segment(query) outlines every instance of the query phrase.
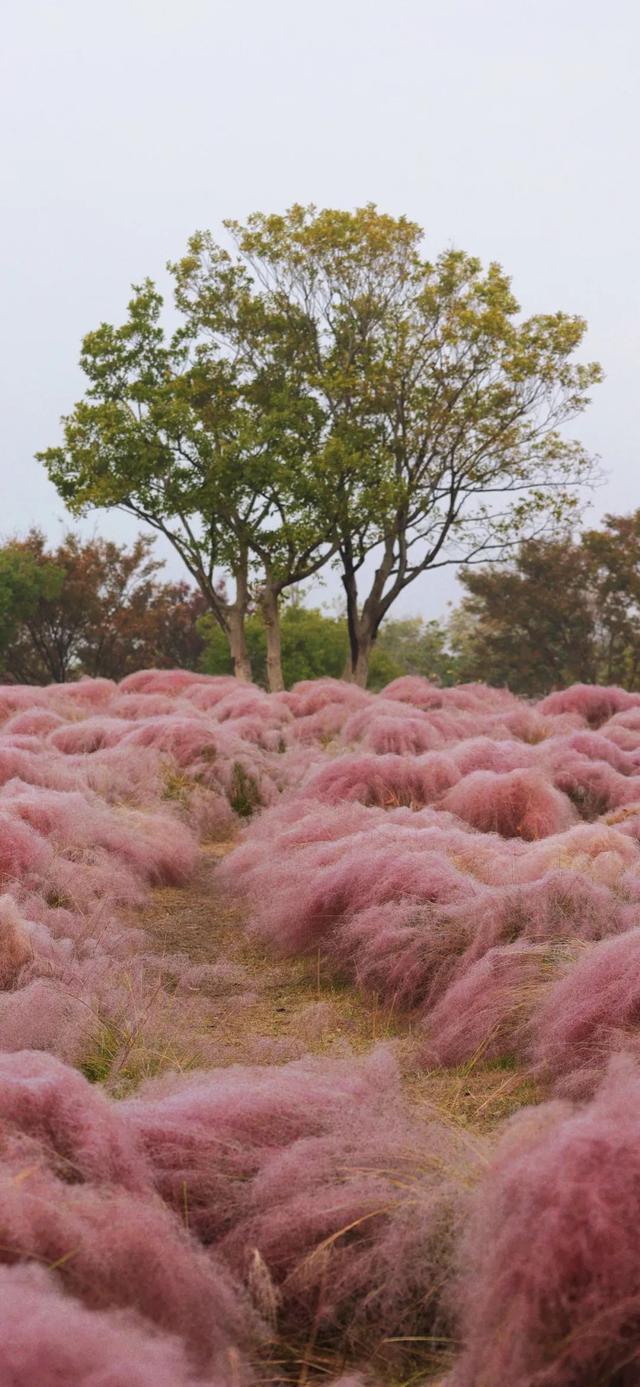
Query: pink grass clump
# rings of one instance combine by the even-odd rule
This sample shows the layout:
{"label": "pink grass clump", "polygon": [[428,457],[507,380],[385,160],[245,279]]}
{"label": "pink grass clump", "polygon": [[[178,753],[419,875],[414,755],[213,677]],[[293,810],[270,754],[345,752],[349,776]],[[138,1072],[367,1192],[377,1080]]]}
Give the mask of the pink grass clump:
{"label": "pink grass clump", "polygon": [[57,750],[69,755],[78,754],[90,754],[96,751],[118,745],[124,738],[129,729],[126,721],[108,716],[86,718],[77,722],[66,724],[53,730],[48,738],[49,744]]}
{"label": "pink grass clump", "polygon": [[[205,1243],[214,1243],[235,1274],[243,1280],[280,1331],[290,1336],[313,1320],[321,1337],[339,1335],[341,1343],[361,1352],[390,1338],[426,1334],[443,1328],[440,1270],[451,1256],[452,1233],[464,1202],[463,1187],[477,1156],[440,1123],[415,1123],[403,1102],[395,1066],[389,1054],[380,1049],[363,1061],[304,1060],[279,1068],[235,1068],[147,1086],[148,1095],[124,1105],[142,1140],[162,1197],[178,1210],[188,1187],[191,1225]],[[409,1339],[395,1350],[401,1354],[411,1351]]]}
{"label": "pink grass clump", "polygon": [[117,1104],[108,1101],[99,1087],[89,1085],[83,1076],[51,1056],[27,1051],[21,1054],[0,1054],[0,1120],[6,1132],[13,1128],[24,1138],[39,1143],[41,1157],[54,1167],[66,1168],[75,1181],[108,1183],[132,1191],[142,1191],[149,1186],[149,1174],[144,1157],[127,1125],[124,1114]]}
{"label": "pink grass clump", "polygon": [[341,743],[346,746],[357,744],[364,749],[378,754],[393,753],[406,756],[417,755],[441,748],[443,739],[428,717],[411,706],[399,701],[386,700],[381,694],[371,703],[351,714],[343,724],[341,732]]}
{"label": "pink grass clump", "polygon": [[77,1074],[49,1058],[23,1053],[4,1057],[0,1071],[0,1105],[3,1133],[3,1172],[7,1182],[3,1202],[3,1232],[0,1263],[33,1262],[55,1269],[61,1285],[91,1310],[126,1309],[182,1340],[194,1366],[211,1371],[222,1367],[230,1347],[243,1347],[250,1325],[243,1303],[222,1263],[201,1251],[176,1217],[157,1199],[134,1131],[127,1131],[125,1113],[112,1107]]}
{"label": "pink grass clump", "polygon": [[[62,1292],[54,1274],[41,1267],[18,1265],[14,1267],[0,1267],[0,1381],[12,1387],[128,1387],[207,1387],[202,1377],[194,1371],[181,1341],[159,1332],[130,1311],[91,1310]],[[209,1376],[206,1381],[215,1387]]]}
{"label": "pink grass clump", "polygon": [[51,850],[45,839],[27,823],[21,822],[13,813],[0,811],[0,880],[8,880],[18,877],[24,877],[39,870],[43,871],[51,856]]}
{"label": "pink grass clump", "polygon": [[305,796],[314,800],[338,803],[355,799],[366,805],[376,805],[383,808],[404,805],[408,807],[419,808],[437,799],[459,779],[459,774],[451,758],[434,752],[421,758],[408,759],[398,755],[355,755],[339,757],[317,771],[305,782]]}
{"label": "pink grass clump", "polygon": [[587,1090],[602,1072],[610,1055],[621,1049],[637,1049],[637,1030],[640,1017],[640,928],[636,927],[611,938],[606,938],[581,952],[563,971],[535,1015],[533,1029],[532,1058],[560,1089],[575,1092]]}
{"label": "pink grass clump", "polygon": [[[230,855],[220,871],[221,880],[231,883],[240,871],[251,906],[251,928],[285,950],[329,947],[342,922],[356,911],[392,900],[451,902],[478,890],[476,883],[442,850],[444,833],[423,819],[432,810],[421,810],[419,827],[395,816],[406,815],[411,821],[419,817],[410,810],[368,810],[363,813],[380,815],[378,823],[369,827],[354,815],[355,833],[342,805],[337,807],[333,816],[323,815],[319,832],[312,813],[274,845],[265,840]],[[327,842],[325,824],[334,832]]]}
{"label": "pink grass clump", "polygon": [[15,983],[20,971],[32,956],[32,946],[16,903],[11,895],[5,894],[0,897],[0,990],[6,990]]}
{"label": "pink grass clump", "polygon": [[566,1387],[570,1383],[633,1383],[637,1376],[640,1335],[640,1258],[637,1235],[640,1212],[640,1079],[630,1060],[620,1059],[610,1070],[592,1102],[583,1108],[557,1103],[529,1109],[514,1119],[477,1191],[471,1223],[461,1251],[461,1278],[454,1291],[461,1317],[463,1352],[447,1382],[450,1387],[470,1387],[481,1383],[528,1387],[538,1382],[548,1387]]}
{"label": "pink grass clump", "polygon": [[187,828],[167,813],[144,814],[133,810],[116,811],[103,805],[96,797],[81,793],[37,790],[14,783],[3,791],[5,808],[18,821],[27,825],[62,851],[76,853],[84,848],[103,849],[118,862],[134,870],[142,881],[160,884],[174,884],[184,880],[197,861],[196,845]]}
{"label": "pink grass clump", "polygon": [[423,709],[440,708],[443,703],[443,691],[436,685],[421,676],[405,675],[394,680],[384,687],[381,696],[386,700],[396,700],[401,703],[407,703],[416,708]]}
{"label": "pink grass clump", "polygon": [[551,693],[538,704],[538,709],[542,714],[577,713],[591,726],[598,727],[615,714],[639,706],[640,696],[626,691],[616,686],[605,687],[585,684],[576,684],[566,689]]}
{"label": "pink grass clump", "polygon": [[215,686],[218,682],[210,676],[185,670],[160,670],[153,669],[137,671],[121,680],[118,686],[118,690],[125,693],[142,693],[165,694],[172,697],[184,695],[191,689],[198,685]]}
{"label": "pink grass clump", "polygon": [[536,748],[511,739],[495,739],[485,735],[461,740],[448,748],[449,754],[457,767],[460,775],[466,777],[476,771],[487,770],[502,774],[537,766],[541,758]]}
{"label": "pink grass clump", "polygon": [[463,819],[473,827],[484,832],[494,832],[506,837],[517,837],[529,841],[556,834],[568,828],[575,820],[575,812],[566,796],[552,786],[541,773],[533,770],[515,770],[502,774],[486,771],[478,771],[469,775],[452,787],[444,796],[442,802],[443,808]]}
{"label": "pink grass clump", "polygon": [[355,685],[334,678],[320,678],[322,679],[301,681],[294,685],[291,690],[279,695],[279,699],[291,710],[296,718],[307,717],[332,704],[340,704],[352,710],[370,701],[372,696]]}
{"label": "pink grass clump", "polygon": [[116,684],[107,678],[92,678],[86,677],[76,682],[59,685],[51,685],[46,691],[47,700],[51,707],[65,715],[77,716],[83,712],[93,712],[108,705],[116,690]]}
{"label": "pink grass clump", "polygon": [[52,710],[47,708],[35,706],[16,713],[5,722],[2,728],[2,737],[12,735],[33,735],[41,737],[64,725],[64,719]]}
{"label": "pink grass clump", "polygon": [[9,991],[0,992],[0,1049],[7,1053],[31,1050],[48,1051],[74,1063],[80,1062],[86,1049],[94,1020],[86,1000],[55,980],[36,977]]}
{"label": "pink grass clump", "polygon": [[525,1050],[528,1019],[552,981],[558,964],[548,946],[532,944],[522,940],[504,946],[492,948],[464,971],[448,989],[437,1005],[426,1014],[425,1028],[427,1039],[421,1051],[422,1062],[428,1067],[457,1065],[520,1055]]}

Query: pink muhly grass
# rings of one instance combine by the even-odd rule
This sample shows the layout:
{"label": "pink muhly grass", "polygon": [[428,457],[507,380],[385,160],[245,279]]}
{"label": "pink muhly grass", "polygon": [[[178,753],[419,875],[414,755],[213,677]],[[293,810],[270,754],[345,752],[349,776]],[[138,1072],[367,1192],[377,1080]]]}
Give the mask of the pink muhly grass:
{"label": "pink muhly grass", "polygon": [[204,758],[211,760],[215,757],[218,747],[216,730],[212,724],[193,715],[186,717],[170,715],[144,719],[126,730],[125,745],[151,747],[157,751],[171,754],[178,764],[186,767]]}
{"label": "pink muhly grass", "polygon": [[[108,708],[108,714],[111,719],[122,719],[126,724],[150,718],[173,716],[189,717],[193,715],[193,702],[185,696],[173,697],[167,694],[123,692],[118,689]],[[191,691],[186,689],[185,695]]]}
{"label": "pink muhly grass", "polygon": [[73,1063],[80,1063],[92,1026],[92,1018],[85,1002],[58,983],[44,978],[37,978],[7,992],[0,992],[0,1050],[7,1052],[34,1050],[49,1051]]}
{"label": "pink muhly grass", "polygon": [[27,823],[21,822],[14,814],[0,811],[0,883],[18,877],[24,877],[38,870],[42,871],[51,857],[51,848],[44,838]]}
{"label": "pink muhly grass", "polygon": [[531,844],[517,860],[517,878],[522,881],[539,879],[548,871],[559,866],[583,875],[585,879],[598,881],[610,886],[619,885],[622,875],[639,864],[637,849],[633,840],[633,833],[628,832],[629,822],[626,820],[618,824],[611,824],[605,821],[592,824],[580,823],[564,832]]}
{"label": "pink muhly grass", "polygon": [[219,681],[207,675],[181,669],[165,670],[150,669],[137,671],[121,680],[117,687],[119,692],[128,693],[149,693],[173,696],[185,696],[189,690],[199,685],[214,687],[219,686]]}
{"label": "pink muhly grass", "polygon": [[16,1129],[22,1136],[38,1143],[42,1160],[68,1174],[75,1182],[109,1184],[133,1191],[143,1191],[150,1186],[150,1173],[143,1153],[126,1120],[125,1113],[118,1104],[109,1102],[99,1087],[90,1085],[82,1075],[51,1056],[26,1050],[18,1054],[0,1054],[0,1120],[4,1130]]}
{"label": "pink muhly grass", "polygon": [[333,704],[340,704],[346,709],[353,710],[372,701],[372,696],[355,685],[331,678],[322,678],[315,680],[299,681],[292,689],[278,696],[280,702],[290,709],[296,719],[308,717]]}
{"label": "pink muhly grass", "polygon": [[584,819],[593,819],[636,798],[640,798],[640,777],[622,773],[615,769],[608,758],[599,760],[564,746],[551,751],[548,762],[555,786],[568,796]]}
{"label": "pink muhly grass", "polygon": [[[363,1061],[304,1060],[281,1068],[234,1068],[178,1080],[154,1080],[142,1097],[123,1105],[143,1142],[160,1194],[178,1211],[187,1186],[191,1225],[205,1243],[214,1242],[235,1273],[252,1287],[256,1266],[261,1267],[279,1329],[289,1335],[314,1321],[322,1338],[335,1335],[360,1350],[376,1338],[429,1333],[439,1322],[443,1266],[451,1254],[452,1233],[475,1154],[436,1121],[423,1127],[410,1118],[401,1096],[396,1069],[389,1054],[380,1049]],[[410,1342],[399,1349],[412,1353]]]}
{"label": "pink muhly grass", "polygon": [[48,1058],[25,1053],[5,1057],[0,1068],[0,1110],[2,1114],[4,1171],[8,1179],[3,1202],[3,1232],[0,1262],[31,1261],[54,1268],[61,1283],[91,1309],[126,1308],[183,1339],[193,1362],[210,1369],[220,1366],[229,1347],[246,1343],[249,1324],[245,1309],[228,1274],[211,1254],[205,1255],[184,1228],[184,1222],[162,1206],[153,1189],[143,1150],[134,1129],[127,1126],[127,1109],[113,1107],[74,1072]]}
{"label": "pink muhly grass", "polygon": [[58,714],[49,709],[42,707],[32,707],[16,713],[5,722],[2,727],[2,736],[21,734],[34,735],[41,737],[64,725],[64,719]]}
{"label": "pink muhly grass", "polygon": [[274,707],[269,695],[257,687],[237,684],[230,689],[216,702],[211,711],[216,722],[222,723],[230,719],[247,718],[274,720],[283,720],[286,716],[284,709]]}
{"label": "pink muhly grass", "polygon": [[4,990],[14,985],[22,968],[31,960],[33,951],[29,935],[24,927],[24,923],[14,898],[10,895],[6,894],[0,896],[0,990]]}
{"label": "pink muhly grass", "polygon": [[150,1324],[129,1311],[90,1310],[63,1292],[52,1273],[37,1266],[0,1267],[0,1381],[17,1387],[59,1387],[63,1384],[75,1387],[208,1387],[222,1387],[225,1378],[204,1379],[192,1369],[187,1352],[179,1340],[158,1332]]}
{"label": "pink muhly grass", "polygon": [[449,988],[436,1006],[426,1013],[424,1027],[427,1038],[421,1050],[422,1063],[427,1067],[448,1066],[526,1054],[527,1027],[530,1017],[552,982],[561,960],[547,945],[531,944],[523,940],[491,949],[469,966]]}
{"label": "pink muhly grass", "polygon": [[88,794],[40,789],[36,790],[14,783],[4,788],[4,810],[67,853],[90,846],[95,849],[103,849],[124,865],[133,869],[142,881],[161,884],[174,884],[184,879],[194,867],[197,856],[196,845],[187,828],[167,813],[144,813],[133,810],[114,810]]}
{"label": "pink muhly grass", "polygon": [[443,706],[448,708],[502,718],[522,709],[521,700],[507,689],[494,687],[481,683],[463,683],[443,690]]}
{"label": "pink muhly grass", "polygon": [[503,773],[535,767],[540,761],[540,754],[537,748],[518,741],[502,739],[498,740],[485,735],[462,740],[448,748],[448,753],[458,769],[460,776],[467,777],[475,771],[486,770],[496,773]]}
{"label": "pink muhly grass", "polygon": [[203,712],[214,710],[218,703],[238,689],[238,681],[232,676],[213,676],[184,688],[181,695],[191,706]]}
{"label": "pink muhly grass", "polygon": [[575,820],[575,812],[566,796],[552,786],[541,773],[535,770],[516,770],[502,774],[489,771],[477,771],[462,779],[443,796],[442,807],[463,819],[475,828],[487,832],[495,832],[507,837],[518,837],[529,841],[556,834],[569,827]]}
{"label": "pink muhly grass", "polygon": [[7,720],[20,713],[24,712],[29,713],[32,709],[46,706],[48,702],[47,690],[38,686],[20,685],[0,685],[0,725],[4,729]]}
{"label": "pink muhly grass", "polygon": [[[385,826],[380,826],[374,836],[367,832],[329,842],[319,842],[279,857],[267,852],[246,883],[252,907],[251,928],[283,949],[309,950],[326,943],[348,915],[376,903],[394,900],[451,902],[477,890],[477,885],[440,851],[439,834],[435,831],[413,832],[392,820]],[[235,867],[229,859],[221,875],[228,880]]]}
{"label": "pink muhly grass", "polygon": [[443,700],[443,689],[420,676],[406,675],[395,679],[383,688],[381,695],[385,700],[396,700],[401,703],[407,703],[416,708],[425,709],[438,708],[442,706]]}
{"label": "pink muhly grass", "polygon": [[610,1055],[621,1049],[636,1048],[636,1035],[640,1011],[640,928],[635,927],[614,937],[603,939],[581,953],[565,968],[534,1017],[531,1051],[534,1060],[561,1090],[583,1091],[601,1074]]}
{"label": "pink muhly grass", "polygon": [[308,715],[297,717],[291,728],[290,735],[294,741],[304,746],[312,746],[322,749],[337,741],[349,719],[349,707],[341,702],[323,704],[317,711]]}
{"label": "pink muhly grass", "polygon": [[55,711],[68,715],[75,716],[84,711],[88,713],[105,707],[110,701],[116,690],[116,684],[109,679],[84,677],[76,682],[72,683],[49,685],[46,690],[47,702]]}
{"label": "pink muhly grass", "polygon": [[438,910],[431,905],[394,900],[383,904],[376,904],[358,912],[346,921],[331,942],[331,955],[342,968],[348,969],[357,984],[394,1008],[410,1008],[426,1004],[446,988],[470,942],[469,929],[457,917],[454,911]]}
{"label": "pink muhly grass", "polygon": [[538,711],[544,714],[555,714],[568,712],[580,714],[590,726],[599,727],[615,714],[640,705],[640,695],[630,693],[616,686],[607,687],[584,684],[576,684],[566,689],[552,693],[537,705]]}
{"label": "pink muhly grass", "polygon": [[459,779],[459,774],[451,758],[438,752],[419,758],[408,759],[398,755],[344,755],[330,762],[311,775],[304,787],[304,795],[314,800],[339,803],[355,798],[366,805],[376,805],[383,808],[402,805],[419,808],[437,799]]}
{"label": "pink muhly grass", "polygon": [[371,705],[366,705],[348,717],[341,730],[341,742],[346,746],[356,743],[377,754],[392,753],[403,755],[418,755],[441,748],[443,739],[428,718],[411,706],[403,703],[384,699],[381,694]]}
{"label": "pink muhly grass", "polygon": [[608,723],[602,731],[583,731],[574,733],[565,740],[564,744],[567,749],[596,762],[609,762],[613,769],[623,775],[633,775],[639,773],[631,756],[609,738]]}
{"label": "pink muhly grass", "polygon": [[68,755],[79,754],[90,754],[99,750],[115,746],[122,742],[131,727],[125,720],[106,716],[88,718],[56,728],[49,734],[48,743],[55,749]]}
{"label": "pink muhly grass", "polygon": [[37,749],[20,747],[5,739],[0,745],[0,787],[13,780],[45,788],[60,789],[76,789],[77,776],[65,758],[51,753],[49,749],[43,749],[39,743]]}
{"label": "pink muhly grass", "polygon": [[583,1108],[557,1103],[527,1110],[512,1121],[476,1194],[473,1216],[460,1253],[461,1276],[454,1294],[461,1313],[463,1352],[447,1383],[454,1387],[483,1383],[527,1387],[537,1381],[551,1387],[565,1387],[569,1383],[632,1383],[637,1376],[640,1317],[640,1266],[636,1229],[640,1216],[640,1092],[638,1074],[630,1061],[620,1059],[610,1070],[592,1102]]}
{"label": "pink muhly grass", "polygon": [[242,1309],[229,1276],[211,1254],[202,1253],[174,1216],[149,1194],[143,1200],[136,1194],[84,1184],[69,1183],[66,1171],[60,1178],[37,1167],[21,1181],[19,1176],[37,1162],[39,1148],[23,1140],[6,1156],[5,1169],[14,1182],[3,1208],[3,1247],[0,1258],[11,1263],[18,1259],[57,1267],[61,1283],[91,1309],[125,1308],[134,1310],[160,1328],[182,1337],[195,1361],[203,1367],[221,1365],[226,1349],[247,1340],[247,1329]]}

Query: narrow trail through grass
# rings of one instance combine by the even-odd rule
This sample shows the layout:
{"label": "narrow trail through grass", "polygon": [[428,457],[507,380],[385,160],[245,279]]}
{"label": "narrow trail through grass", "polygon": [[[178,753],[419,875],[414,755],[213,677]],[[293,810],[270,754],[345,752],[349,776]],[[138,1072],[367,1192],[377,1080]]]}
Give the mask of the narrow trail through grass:
{"label": "narrow trail through grass", "polygon": [[285,1062],[306,1053],[342,1055],[365,1052],[380,1041],[392,1042],[398,1055],[407,1091],[416,1108],[485,1134],[518,1109],[541,1098],[533,1082],[522,1072],[503,1063],[484,1063],[480,1057],[458,1068],[423,1071],[415,1062],[416,1037],[411,1021],[378,1004],[374,997],[361,994],[351,983],[336,975],[321,956],[279,957],[248,936],[243,908],[222,898],[215,881],[216,865],[234,844],[228,843],[205,844],[197,871],[186,886],[155,888],[147,905],[132,916],[132,922],[144,929],[161,954],[185,953],[195,963],[233,966],[239,976],[236,982],[220,989],[202,984],[212,1003],[207,1028],[209,1042],[219,1043],[219,1064]]}

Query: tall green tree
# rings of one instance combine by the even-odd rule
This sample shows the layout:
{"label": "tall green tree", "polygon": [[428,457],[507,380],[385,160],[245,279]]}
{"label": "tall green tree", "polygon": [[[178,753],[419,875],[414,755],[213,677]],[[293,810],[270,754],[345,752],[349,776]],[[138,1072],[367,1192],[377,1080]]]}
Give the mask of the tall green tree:
{"label": "tall green tree", "polygon": [[[560,427],[584,408],[600,368],[573,361],[586,327],[582,319],[559,313],[522,319],[508,279],[497,264],[486,269],[464,252],[448,251],[433,262],[423,258],[420,227],[370,206],[350,212],[295,206],[282,216],[252,215],[245,224],[226,222],[231,248],[220,247],[209,233],[197,233],[172,271],[180,326],[168,337],[161,326],[162,298],[149,280],[136,290],[122,328],[103,326],[84,340],[81,361],[89,382],[85,398],[64,421],[64,444],[40,455],[70,508],[117,505],[162,531],[181,554],[230,644],[234,669],[243,678],[251,673],[243,628],[252,600],[263,609],[270,688],[281,686],[279,603],[287,590],[335,560],[345,589],[349,643],[347,677],[366,683],[369,658],[382,621],[408,585],[430,568],[502,555],[530,530],[562,519],[575,503],[575,484],[588,480],[592,464],[582,448],[561,435]],[[231,601],[215,593],[217,571],[230,573],[236,586]]]}
{"label": "tall green tree", "polygon": [[[252,677],[244,624],[253,601],[262,604],[269,641],[270,687],[283,687],[279,655],[278,600],[285,588],[310,576],[324,563],[329,550],[325,529],[313,528],[312,518],[303,508],[299,480],[315,452],[313,407],[297,393],[294,344],[262,309],[245,268],[213,245],[206,265],[206,310],[190,303],[184,285],[190,260],[175,268],[177,305],[184,315],[178,329],[168,336],[162,324],[163,299],[150,281],[134,288],[126,322],[117,329],[105,324],[82,341],[81,365],[89,383],[85,397],[64,420],[64,444],[40,454],[69,509],[80,514],[92,507],[113,506],[136,516],[164,535],[180,555],[229,643],[234,672],[243,680]],[[235,591],[230,599],[219,583],[220,571],[230,575]]]}
{"label": "tall green tree", "polygon": [[526,533],[560,521],[575,507],[575,486],[590,479],[593,465],[582,446],[563,437],[560,427],[583,410],[601,368],[573,360],[587,327],[583,319],[557,312],[522,319],[507,276],[496,263],[484,270],[477,259],[452,249],[431,262],[422,255],[420,227],[404,218],[389,218],[370,205],[353,213],[295,206],[284,216],[253,215],[245,225],[229,223],[239,253],[249,265],[265,301],[274,306],[296,335],[307,388],[319,414],[321,440],[311,480],[311,506],[325,516],[326,531],[336,549],[346,599],[350,646],[348,676],[366,683],[368,660],[382,620],[408,585],[430,568],[504,555]]}

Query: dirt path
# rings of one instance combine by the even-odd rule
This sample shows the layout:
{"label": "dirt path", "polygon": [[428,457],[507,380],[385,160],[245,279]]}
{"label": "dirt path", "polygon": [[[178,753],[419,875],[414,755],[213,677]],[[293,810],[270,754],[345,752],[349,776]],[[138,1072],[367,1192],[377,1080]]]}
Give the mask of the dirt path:
{"label": "dirt path", "polygon": [[516,1071],[478,1062],[455,1070],[437,1070],[427,1074],[415,1065],[415,1032],[407,1019],[397,1017],[330,971],[319,957],[281,959],[246,937],[242,908],[222,902],[214,880],[216,864],[232,845],[214,844],[204,846],[199,868],[187,887],[155,889],[147,906],[135,914],[135,923],[145,929],[160,954],[184,953],[196,964],[214,964],[230,977],[223,988],[206,981],[201,990],[216,1000],[209,1010],[207,1038],[215,1063],[280,1063],[307,1053],[345,1055],[364,1052],[381,1040],[394,1042],[411,1099],[425,1114],[436,1109],[439,1116],[470,1129],[486,1132],[519,1107],[538,1098],[534,1086]]}

